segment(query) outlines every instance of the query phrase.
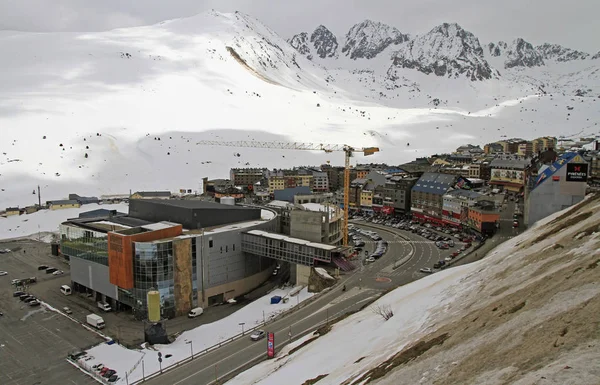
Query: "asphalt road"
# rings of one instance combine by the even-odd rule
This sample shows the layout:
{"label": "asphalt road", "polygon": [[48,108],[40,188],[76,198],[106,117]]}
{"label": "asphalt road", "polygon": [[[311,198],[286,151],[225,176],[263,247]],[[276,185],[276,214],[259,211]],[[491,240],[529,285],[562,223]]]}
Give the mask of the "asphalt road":
{"label": "asphalt road", "polygon": [[[439,250],[434,243],[412,233],[383,226],[368,224],[372,228],[376,228],[381,237],[388,241],[388,251],[384,256],[373,263],[363,266],[358,259],[353,261],[360,266],[354,273],[343,278],[341,284],[321,296],[313,302],[286,317],[271,324],[264,329],[268,332],[274,332],[276,349],[280,348],[290,340],[290,330],[292,340],[317,329],[317,325],[363,307],[375,299],[383,292],[423,277],[425,274],[418,272],[421,267],[430,267],[437,261],[450,254],[455,249]],[[199,359],[192,361],[145,382],[150,385],[168,384],[177,385],[197,385],[210,384],[237,371],[250,362],[256,362],[262,358],[266,358],[266,340],[254,342],[248,338],[240,339],[204,355]],[[397,263],[412,252],[412,256],[407,262],[396,268]],[[373,243],[367,243],[366,250],[372,251]],[[367,224],[354,223],[361,228]],[[347,290],[342,292],[342,285],[346,285]]]}

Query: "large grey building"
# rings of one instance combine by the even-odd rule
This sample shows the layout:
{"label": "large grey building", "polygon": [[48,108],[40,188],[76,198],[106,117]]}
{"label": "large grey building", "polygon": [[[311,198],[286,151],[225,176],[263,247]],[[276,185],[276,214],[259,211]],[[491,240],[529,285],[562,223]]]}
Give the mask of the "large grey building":
{"label": "large grey building", "polygon": [[[158,215],[145,219],[119,213],[100,213],[95,217],[86,216],[68,220],[60,225],[62,255],[70,260],[72,285],[75,292],[86,292],[95,300],[107,300],[114,308],[131,309],[141,318],[145,317],[146,294],[151,288],[160,291],[162,315],[169,318],[187,313],[192,307],[216,304],[249,292],[264,282],[270,275],[275,263],[273,259],[244,252],[242,246],[242,234],[251,230],[276,231],[277,219],[274,211],[256,209],[229,211],[230,206],[221,210],[214,207],[183,207],[179,205],[166,205],[175,210],[186,209],[188,213],[173,214],[190,224],[191,228],[163,219]],[[199,230],[189,218],[198,219],[199,223],[213,225]],[[228,223],[218,222],[205,216],[219,216],[222,212]],[[244,220],[247,213],[252,213],[252,217]]]}

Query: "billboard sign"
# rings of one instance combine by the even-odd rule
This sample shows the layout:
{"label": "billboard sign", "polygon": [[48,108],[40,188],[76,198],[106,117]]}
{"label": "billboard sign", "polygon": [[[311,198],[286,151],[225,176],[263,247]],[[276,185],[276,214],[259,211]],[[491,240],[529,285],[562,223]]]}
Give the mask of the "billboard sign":
{"label": "billboard sign", "polygon": [[267,352],[268,358],[274,358],[275,354],[274,339],[274,333],[272,332],[268,332],[267,335]]}
{"label": "billboard sign", "polygon": [[566,173],[566,181],[571,182],[586,182],[588,175],[588,164],[567,163],[566,168],[567,166]]}
{"label": "billboard sign", "polygon": [[523,184],[524,178],[524,172],[520,170],[493,169],[491,171],[491,178],[492,182],[505,182],[517,184]]}

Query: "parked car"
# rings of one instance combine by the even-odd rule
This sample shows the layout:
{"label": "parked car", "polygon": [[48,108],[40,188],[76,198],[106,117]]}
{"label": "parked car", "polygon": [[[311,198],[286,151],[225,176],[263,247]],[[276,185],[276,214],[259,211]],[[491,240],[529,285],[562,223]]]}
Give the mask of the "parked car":
{"label": "parked car", "polygon": [[41,270],[45,270],[49,267],[46,265],[39,265],[37,269],[41,271]]}
{"label": "parked car", "polygon": [[41,305],[41,302],[39,300],[35,299],[33,300],[29,302],[28,301],[29,306],[33,307]]}
{"label": "parked car", "polygon": [[52,273],[54,275],[61,275],[65,273],[61,270],[58,270]]}
{"label": "parked car", "polygon": [[69,315],[72,314],[72,310],[68,307],[63,307],[63,309],[64,313]]}
{"label": "parked car", "polygon": [[26,294],[25,292],[21,291],[16,291],[13,293],[13,297],[19,297]]}
{"label": "parked car", "polygon": [[263,330],[258,330],[251,334],[250,339],[254,341],[257,341],[265,337],[266,336],[266,332]]}
{"label": "parked car", "polygon": [[8,272],[4,271],[0,271],[0,276],[3,276],[8,275]]}
{"label": "parked car", "polygon": [[423,273],[429,273],[429,274],[434,272],[431,268],[425,267],[427,268],[421,268],[419,271]]}

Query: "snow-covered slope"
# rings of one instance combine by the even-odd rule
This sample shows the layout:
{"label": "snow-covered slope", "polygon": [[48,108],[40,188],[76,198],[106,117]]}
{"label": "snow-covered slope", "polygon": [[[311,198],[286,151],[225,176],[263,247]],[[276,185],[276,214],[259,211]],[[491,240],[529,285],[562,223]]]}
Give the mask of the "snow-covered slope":
{"label": "snow-covered slope", "polygon": [[[399,288],[383,296],[373,306],[336,323],[329,332],[297,351],[260,364],[231,380],[228,385],[254,384],[259,385],[300,384],[307,383],[318,385],[413,384],[546,384],[551,385],[600,383],[600,374],[597,369],[597,358],[600,354],[600,340],[597,314],[600,310],[600,232],[600,199],[591,199],[542,221],[533,228],[501,245],[479,262],[439,272]],[[392,309],[393,317],[386,321],[372,310],[377,307]]]}
{"label": "snow-covered slope", "polygon": [[[0,66],[0,209],[37,203],[32,191],[40,184],[44,201],[65,198],[70,192],[82,195],[123,194],[133,190],[199,190],[202,177],[226,178],[231,167],[287,167],[323,163],[342,164],[341,155],[295,151],[196,146],[198,140],[270,140],[377,145],[383,150],[368,160],[398,164],[435,153],[451,151],[465,142],[484,143],[500,139],[503,135],[533,138],[544,135],[570,135],[580,132],[596,132],[600,114],[597,97],[600,61],[589,59],[564,62],[549,61],[546,66],[503,72],[499,78],[473,82],[463,76],[452,78],[429,75],[414,69],[393,66],[393,76],[388,75],[395,52],[406,45],[406,35],[381,24],[366,21],[353,29],[351,50],[340,54],[342,42],[322,27],[305,37],[314,58],[309,60],[271,30],[248,15],[210,12],[188,18],[168,21],[156,25],[94,33],[0,33],[0,49],[4,54]],[[454,56],[444,56],[452,73],[460,72],[454,64],[475,70],[472,64],[462,62],[461,46],[440,38],[438,47],[457,47]],[[504,60],[485,52],[485,61]],[[423,48],[429,58],[435,51]],[[576,108],[567,113],[567,105]]]}

